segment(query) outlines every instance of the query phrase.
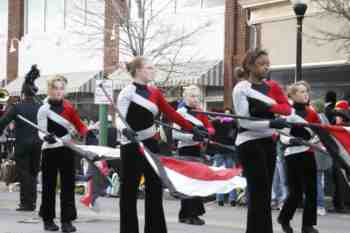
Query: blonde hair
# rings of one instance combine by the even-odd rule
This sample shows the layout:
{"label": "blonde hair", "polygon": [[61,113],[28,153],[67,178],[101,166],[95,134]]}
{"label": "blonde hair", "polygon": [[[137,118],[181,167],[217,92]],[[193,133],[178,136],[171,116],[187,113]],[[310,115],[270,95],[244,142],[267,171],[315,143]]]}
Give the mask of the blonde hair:
{"label": "blonde hair", "polygon": [[56,74],[58,75],[53,75],[48,78],[47,83],[48,90],[52,89],[53,88],[54,88],[56,82],[61,82],[66,86],[68,82],[66,78],[62,75]]}
{"label": "blonde hair", "polygon": [[192,85],[182,88],[184,89],[183,92],[183,97],[189,96],[191,93],[198,92],[200,95],[200,90],[198,86],[194,85]]}
{"label": "blonde hair", "polygon": [[137,69],[141,69],[144,65],[146,61],[147,60],[143,57],[141,56],[137,56],[130,61],[131,62],[126,63],[126,66],[127,70],[133,78],[135,78]]}
{"label": "blonde hair", "polygon": [[304,86],[307,90],[309,92],[311,91],[311,87],[310,87],[309,83],[308,83],[305,81],[299,81],[295,83],[288,86],[287,89],[288,97],[290,97],[294,95],[295,95],[298,90],[300,86]]}

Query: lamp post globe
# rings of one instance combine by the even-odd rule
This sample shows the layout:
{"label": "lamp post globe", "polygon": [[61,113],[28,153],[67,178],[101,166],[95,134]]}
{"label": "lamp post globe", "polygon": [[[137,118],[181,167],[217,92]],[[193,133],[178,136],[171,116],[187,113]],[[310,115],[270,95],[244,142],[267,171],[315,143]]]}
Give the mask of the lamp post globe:
{"label": "lamp post globe", "polygon": [[302,27],[304,16],[306,12],[307,8],[306,0],[291,0],[292,6],[293,4],[293,9],[295,13],[297,20],[297,35],[296,42],[297,40],[296,47],[296,62],[295,77],[295,81],[301,81],[302,79]]}
{"label": "lamp post globe", "polygon": [[293,8],[296,15],[297,16],[304,16],[306,11],[308,7],[305,0],[291,0],[292,4],[293,4]]}

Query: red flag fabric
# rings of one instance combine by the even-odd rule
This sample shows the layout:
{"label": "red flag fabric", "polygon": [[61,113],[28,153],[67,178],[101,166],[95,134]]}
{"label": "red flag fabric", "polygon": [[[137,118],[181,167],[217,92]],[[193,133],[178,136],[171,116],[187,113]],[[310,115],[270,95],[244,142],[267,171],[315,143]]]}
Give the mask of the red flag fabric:
{"label": "red flag fabric", "polygon": [[316,133],[326,149],[333,159],[341,165],[343,169],[347,171],[348,174],[350,174],[350,127],[327,125],[311,124],[307,127],[309,127]]}

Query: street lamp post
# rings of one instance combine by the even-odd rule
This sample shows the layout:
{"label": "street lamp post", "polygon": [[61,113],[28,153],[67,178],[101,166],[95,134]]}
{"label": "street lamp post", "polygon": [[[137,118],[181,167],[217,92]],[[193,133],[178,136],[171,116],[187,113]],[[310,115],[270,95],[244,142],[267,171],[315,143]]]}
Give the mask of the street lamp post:
{"label": "street lamp post", "polygon": [[296,14],[297,22],[297,39],[296,58],[296,64],[295,77],[295,81],[301,81],[302,79],[302,26],[305,13],[307,9],[307,5],[305,1],[306,0],[291,0],[295,14]]}

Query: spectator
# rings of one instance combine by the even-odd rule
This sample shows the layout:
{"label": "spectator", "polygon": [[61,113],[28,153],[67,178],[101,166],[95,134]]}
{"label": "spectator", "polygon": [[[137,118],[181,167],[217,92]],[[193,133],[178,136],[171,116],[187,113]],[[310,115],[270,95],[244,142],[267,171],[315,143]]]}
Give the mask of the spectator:
{"label": "spectator", "polygon": [[[237,122],[230,118],[219,117],[212,121],[212,124],[215,129],[215,133],[213,137],[213,140],[222,144],[227,145],[231,145],[234,149],[234,142],[236,137],[237,129]],[[218,167],[225,166],[225,168],[233,168],[237,162],[238,158],[236,148],[234,151],[212,144],[211,150],[215,151],[214,158],[214,166]],[[236,206],[236,202],[237,196],[236,190],[232,190],[229,194],[229,198],[228,199],[231,206]],[[224,194],[217,194],[216,197],[219,206],[224,206]],[[232,111],[226,109],[225,113],[232,114]]]}
{"label": "spectator", "polygon": [[[324,191],[325,183],[325,171],[329,169],[332,165],[332,160],[330,156],[326,154],[322,153],[318,151],[315,151],[315,156],[317,168],[317,214],[320,216],[325,216],[327,212],[325,206],[325,195]],[[329,124],[328,118],[326,117],[324,113],[319,113],[319,117],[321,121],[322,124]]]}
{"label": "spectator", "polygon": [[[343,213],[348,213],[349,211],[345,206],[345,195],[346,183],[340,166],[337,162],[333,161],[332,174],[333,182],[334,182],[333,205],[334,208],[329,210],[330,212]],[[348,126],[350,125],[350,115],[349,106],[348,102],[344,100],[340,100],[335,104],[335,108],[333,112],[331,112],[332,115],[335,119],[335,124],[337,125]]]}
{"label": "spectator", "polygon": [[285,161],[283,157],[283,150],[282,146],[280,142],[277,142],[277,153],[276,166],[273,179],[272,190],[272,203],[271,208],[274,210],[281,210],[288,193],[285,168]]}
{"label": "spectator", "polygon": [[326,94],[325,99],[325,114],[330,124],[335,124],[335,117],[333,113],[331,112],[334,110],[337,99],[337,95],[336,92],[332,91],[328,91]]}

